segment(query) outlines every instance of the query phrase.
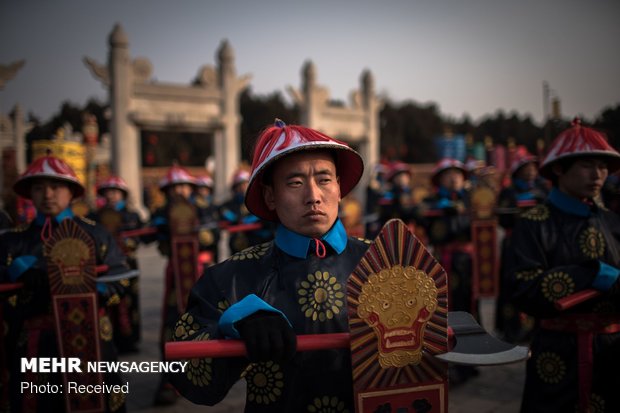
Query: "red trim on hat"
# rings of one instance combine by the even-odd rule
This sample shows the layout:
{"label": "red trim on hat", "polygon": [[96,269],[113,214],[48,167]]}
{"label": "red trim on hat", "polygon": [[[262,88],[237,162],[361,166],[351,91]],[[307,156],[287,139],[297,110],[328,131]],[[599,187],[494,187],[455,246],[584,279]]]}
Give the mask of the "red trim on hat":
{"label": "red trim on hat", "polygon": [[561,159],[578,156],[600,156],[608,158],[608,167],[610,174],[620,168],[620,155],[607,141],[604,134],[588,127],[582,126],[579,120],[575,120],[572,124],[573,126],[561,132],[551,144],[540,168],[540,174],[548,179],[552,178],[552,171],[551,165]]}
{"label": "red trim on hat", "polygon": [[295,131],[299,134],[301,140],[307,142],[314,142],[318,141],[333,142],[345,145],[347,144],[332,138],[322,133],[312,129],[296,125],[288,125],[283,127],[273,126],[267,129],[261,135],[257,143],[252,164],[252,171],[262,164],[269,155],[274,149],[279,137],[284,133],[284,141],[275,150],[280,151],[288,147],[291,143]]}
{"label": "red trim on hat", "polygon": [[363,173],[363,161],[360,155],[345,143],[335,139],[313,129],[298,125],[288,125],[284,126],[273,126],[266,129],[258,138],[254,153],[251,175],[246,194],[245,203],[249,211],[260,218],[271,221],[279,221],[276,212],[269,210],[263,198],[262,189],[262,176],[265,170],[276,161],[287,155],[304,150],[334,150],[336,157],[336,168],[339,176],[341,196],[346,196],[355,186],[359,181]]}
{"label": "red trim on hat", "polygon": [[72,168],[63,160],[49,154],[38,158],[30,164],[24,173],[18,178],[13,187],[14,190],[18,195],[31,200],[30,191],[31,180],[38,178],[43,178],[63,181],[73,185],[73,193],[74,197],[79,197],[85,192],[85,188],[80,182]]}

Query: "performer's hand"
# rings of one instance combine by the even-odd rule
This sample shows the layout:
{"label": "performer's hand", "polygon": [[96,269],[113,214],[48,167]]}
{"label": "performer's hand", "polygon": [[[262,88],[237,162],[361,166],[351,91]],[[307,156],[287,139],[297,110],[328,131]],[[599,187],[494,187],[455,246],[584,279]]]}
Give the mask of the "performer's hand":
{"label": "performer's hand", "polygon": [[239,332],[241,338],[245,343],[248,355],[248,359],[253,362],[267,361],[270,360],[281,362],[291,360],[295,354],[297,345],[296,336],[293,330],[286,320],[279,314],[273,312],[263,311],[259,311],[235,323],[235,327]]}
{"label": "performer's hand", "polygon": [[35,268],[31,268],[23,273],[17,280],[18,282],[22,282],[27,290],[34,291],[45,290],[49,289],[49,281],[46,273],[39,269]]}

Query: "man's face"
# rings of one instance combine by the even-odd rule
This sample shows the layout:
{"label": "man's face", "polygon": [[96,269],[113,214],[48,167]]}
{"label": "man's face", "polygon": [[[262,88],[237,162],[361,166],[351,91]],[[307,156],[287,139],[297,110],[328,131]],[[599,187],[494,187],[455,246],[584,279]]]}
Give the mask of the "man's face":
{"label": "man's face", "polygon": [[450,168],[440,173],[439,178],[439,184],[448,190],[453,191],[460,191],[464,186],[464,176],[462,171],[458,169],[454,168]]}
{"label": "man's face", "polygon": [[333,157],[329,152],[319,151],[309,151],[290,155],[276,162],[272,170],[272,184],[264,186],[264,197],[266,204],[270,210],[275,210],[281,223],[289,229],[299,234],[314,238],[320,238],[329,230],[337,219],[340,196],[340,186]]}
{"label": "man's face", "polygon": [[516,177],[524,181],[529,182],[533,181],[537,178],[538,174],[538,168],[536,164],[532,162],[529,162],[519,168],[516,174]]}
{"label": "man's face", "polygon": [[599,194],[608,175],[607,163],[603,160],[596,158],[581,158],[572,163],[566,171],[563,171],[559,165],[554,165],[553,171],[558,177],[558,188],[563,192],[578,199],[583,200],[595,197]]}
{"label": "man's face", "polygon": [[179,196],[185,199],[189,199],[192,193],[193,189],[192,185],[185,183],[180,184],[174,184],[168,187],[167,193],[170,198],[178,197]]}
{"label": "man's face", "polygon": [[245,195],[249,183],[246,181],[238,183],[234,187],[234,192],[241,195]]}
{"label": "man's face", "polygon": [[107,204],[113,206],[117,204],[119,202],[124,199],[124,192],[119,189],[113,188],[109,188],[105,190],[103,195],[106,200]]}
{"label": "man's face", "polygon": [[37,211],[45,215],[55,216],[67,208],[68,208],[73,197],[69,184],[57,180],[41,178],[43,179],[36,179],[32,184],[30,190],[30,194],[34,205]]}
{"label": "man's face", "polygon": [[197,193],[201,196],[205,198],[206,198],[211,195],[211,190],[210,188],[205,186],[202,186],[197,189]]}
{"label": "man's face", "polygon": [[406,188],[410,187],[411,181],[411,177],[408,173],[404,172],[397,174],[394,178],[394,182],[396,186],[402,188]]}

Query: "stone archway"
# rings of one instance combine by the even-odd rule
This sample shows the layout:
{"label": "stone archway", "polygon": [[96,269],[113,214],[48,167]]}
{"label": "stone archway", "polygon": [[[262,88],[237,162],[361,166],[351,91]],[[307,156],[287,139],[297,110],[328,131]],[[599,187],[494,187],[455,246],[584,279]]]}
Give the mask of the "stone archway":
{"label": "stone archway", "polygon": [[86,56],[84,62],[94,76],[108,89],[111,108],[110,130],[111,134],[111,170],[126,181],[137,205],[144,212],[142,169],[142,136],[146,133],[156,131],[164,133],[178,132],[189,134],[204,134],[213,140],[213,153],[217,167],[214,179],[216,202],[226,196],[227,181],[240,162],[240,120],[238,104],[240,92],[249,84],[249,76],[237,77],[232,46],[224,39],[217,52],[217,67],[206,65],[200,68],[194,81],[189,86],[155,81],[152,77],[152,65],[147,58],[130,58],[128,38],[121,26],[116,24],[109,37],[109,52],[106,66]]}

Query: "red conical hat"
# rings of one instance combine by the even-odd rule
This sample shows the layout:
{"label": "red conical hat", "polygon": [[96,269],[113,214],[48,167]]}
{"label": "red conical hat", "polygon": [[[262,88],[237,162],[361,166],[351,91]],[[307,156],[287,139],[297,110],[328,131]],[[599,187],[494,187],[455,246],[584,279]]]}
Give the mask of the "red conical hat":
{"label": "red conical hat", "polygon": [[232,185],[233,187],[237,185],[245,182],[249,182],[250,178],[250,173],[248,170],[244,169],[239,169],[233,174],[232,181]]}
{"label": "red conical hat", "polygon": [[211,190],[214,186],[214,183],[212,178],[211,177],[207,175],[203,175],[196,178],[196,185],[200,187],[204,187],[211,188]]}
{"label": "red conical hat", "polygon": [[466,169],[464,164],[460,161],[456,159],[450,158],[443,158],[435,165],[432,171],[431,176],[431,181],[435,186],[439,186],[438,177],[440,173],[448,169],[458,169],[462,171],[464,176],[467,177],[468,173]]}
{"label": "red conical hat", "polygon": [[30,187],[34,179],[39,178],[55,179],[72,184],[74,197],[78,197],[84,194],[85,189],[78,179],[75,173],[69,165],[61,159],[51,155],[51,151],[48,150],[47,155],[39,158],[32,162],[24,173],[18,178],[13,187],[14,190],[18,195],[31,200]]}
{"label": "red conical hat", "polygon": [[606,158],[609,173],[612,173],[620,168],[620,154],[607,141],[604,134],[593,129],[581,125],[580,119],[576,118],[572,123],[572,127],[560,133],[550,146],[549,150],[540,167],[540,174],[546,178],[551,179],[553,176],[552,165],[559,160],[570,157],[585,156],[598,156]]}
{"label": "red conical hat", "polygon": [[538,161],[538,158],[527,151],[527,149],[523,146],[518,147],[510,166],[511,175],[514,175],[517,170],[523,166],[529,163]]}
{"label": "red conical hat", "polygon": [[411,176],[411,169],[409,165],[403,162],[399,161],[396,161],[390,165],[388,171],[387,177],[385,178],[389,181],[392,181],[398,174],[403,173],[407,173]]}
{"label": "red conical hat", "polygon": [[270,211],[264,201],[261,187],[263,171],[277,160],[289,154],[301,151],[327,149],[333,149],[337,157],[336,166],[340,184],[341,197],[345,196],[353,189],[360,179],[363,173],[363,161],[360,155],[345,143],[334,139],[316,130],[298,125],[288,125],[276,118],[275,124],[262,132],[258,139],[254,152],[251,175],[245,199],[246,207],[255,215],[266,220],[277,221],[278,218],[275,211]]}
{"label": "red conical hat", "polygon": [[127,196],[129,189],[125,181],[121,178],[117,176],[111,175],[106,179],[99,184],[97,189],[97,193],[102,196],[106,189],[117,189],[122,191]]}
{"label": "red conical hat", "polygon": [[160,180],[159,184],[159,188],[162,190],[171,185],[180,184],[187,184],[196,185],[196,178],[191,175],[188,171],[181,167],[177,165],[173,165],[167,172],[165,176]]}

